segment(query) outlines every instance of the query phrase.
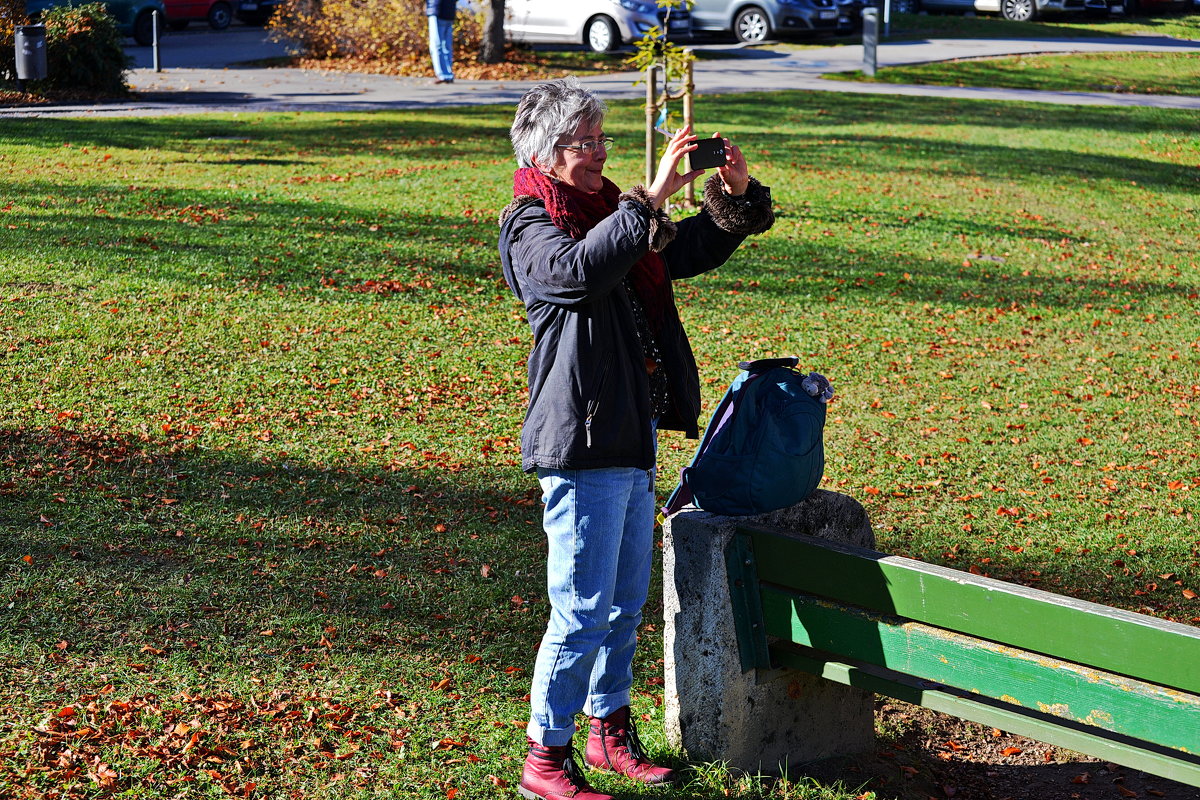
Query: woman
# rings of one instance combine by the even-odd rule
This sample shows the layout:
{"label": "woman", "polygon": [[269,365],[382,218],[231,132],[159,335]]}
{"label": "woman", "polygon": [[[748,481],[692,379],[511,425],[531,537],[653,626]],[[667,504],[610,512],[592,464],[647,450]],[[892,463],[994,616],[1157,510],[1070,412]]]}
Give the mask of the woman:
{"label": "woman", "polygon": [[602,174],[612,140],[603,132],[605,105],[571,77],[539,84],[522,97],[510,132],[517,160],[512,203],[501,212],[500,252],[506,281],[524,306],[535,341],[528,363],[530,398],[522,434],[523,469],[537,473],[543,492],[550,617],[535,663],[528,728],[529,750],[518,790],[528,800],[612,800],[588,786],[573,758],[574,716],[582,710],[590,716],[586,763],[646,783],[667,783],[673,772],[650,762],[641,751],[629,707],[636,632],[648,591],[654,539],[656,429],[680,430],[695,439],[701,399],[696,365],[673,299],[670,280],[696,276],[723,264],[747,235],[767,230],[774,221],[769,190],[750,177],[741,151],[726,140],[727,162],[705,183],[703,211],[675,225],[661,208],[668,197],[704,171],[676,171],[697,138],[685,127],[670,138],[653,183],[623,193]]}

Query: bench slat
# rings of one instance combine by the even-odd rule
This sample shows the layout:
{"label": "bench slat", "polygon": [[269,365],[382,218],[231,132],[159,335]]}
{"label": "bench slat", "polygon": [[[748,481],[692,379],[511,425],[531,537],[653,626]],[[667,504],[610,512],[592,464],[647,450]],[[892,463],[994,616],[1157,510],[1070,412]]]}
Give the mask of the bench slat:
{"label": "bench slat", "polygon": [[890,616],[841,605],[763,583],[759,588],[766,634],[835,654],[840,658],[876,665],[911,676],[1163,746],[1194,753],[1200,752],[1200,697],[1118,675]]}
{"label": "bench slat", "polygon": [[1058,719],[1041,719],[1035,712],[1015,707],[1008,707],[948,689],[916,685],[899,676],[878,675],[859,665],[849,664],[806,649],[802,650],[790,645],[772,646],[772,659],[781,666],[804,671],[824,678],[1003,730],[1157,775],[1173,781],[1200,787],[1200,759],[1192,755],[1155,751],[1104,733],[1073,726]]}
{"label": "bench slat", "polygon": [[744,527],[738,532],[750,538],[759,580],[970,635],[1194,693],[1200,693],[1200,628],[1197,628],[900,557],[802,536],[783,536],[769,529]]}

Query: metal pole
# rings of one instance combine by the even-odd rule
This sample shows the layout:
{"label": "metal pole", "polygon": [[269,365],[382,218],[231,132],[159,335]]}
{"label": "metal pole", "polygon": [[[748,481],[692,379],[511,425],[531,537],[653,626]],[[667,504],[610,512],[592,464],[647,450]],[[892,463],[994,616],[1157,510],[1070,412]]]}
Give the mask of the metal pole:
{"label": "metal pole", "polygon": [[649,187],[652,183],[655,175],[656,157],[655,126],[657,115],[657,69],[654,65],[647,68],[646,81],[647,90],[646,95],[646,125],[645,148],[645,186]]}
{"label": "metal pole", "polygon": [[152,11],[152,33],[153,63],[155,72],[158,73],[162,71],[161,66],[159,42],[160,30],[160,12],[156,9]]}
{"label": "metal pole", "polygon": [[877,9],[871,7],[863,8],[862,16],[863,22],[862,42],[863,46],[863,71],[865,75],[872,77],[876,75],[877,61],[877,47],[879,35],[879,22]]}

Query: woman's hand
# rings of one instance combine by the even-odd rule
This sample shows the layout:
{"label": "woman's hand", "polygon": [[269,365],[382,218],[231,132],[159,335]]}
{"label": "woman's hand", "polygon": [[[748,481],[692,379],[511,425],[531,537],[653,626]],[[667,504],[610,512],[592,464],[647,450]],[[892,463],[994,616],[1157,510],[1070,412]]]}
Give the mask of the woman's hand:
{"label": "woman's hand", "polygon": [[[747,191],[749,177],[748,168],[741,150],[728,139],[724,139],[726,155],[726,164],[718,169],[725,193],[732,196],[741,196]],[[720,137],[720,133],[713,133],[714,138]]]}
{"label": "woman's hand", "polygon": [[681,175],[677,171],[680,161],[690,152],[697,148],[693,143],[698,139],[691,131],[690,125],[685,125],[673,134],[668,141],[666,149],[660,161],[656,175],[648,191],[655,209],[660,208],[667,199],[681,188],[702,174],[705,170],[694,170]]}

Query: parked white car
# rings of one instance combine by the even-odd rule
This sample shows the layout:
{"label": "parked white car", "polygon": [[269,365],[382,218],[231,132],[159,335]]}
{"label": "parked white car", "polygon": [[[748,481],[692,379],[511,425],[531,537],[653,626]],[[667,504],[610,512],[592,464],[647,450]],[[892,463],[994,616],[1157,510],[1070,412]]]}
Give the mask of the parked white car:
{"label": "parked white car", "polygon": [[581,44],[595,52],[611,51],[623,43],[630,43],[640,38],[651,28],[656,26],[665,29],[670,40],[679,41],[690,37],[691,26],[690,15],[685,11],[673,10],[668,18],[665,11],[659,9],[653,0],[505,0],[505,32],[511,41],[519,43],[564,43]]}

